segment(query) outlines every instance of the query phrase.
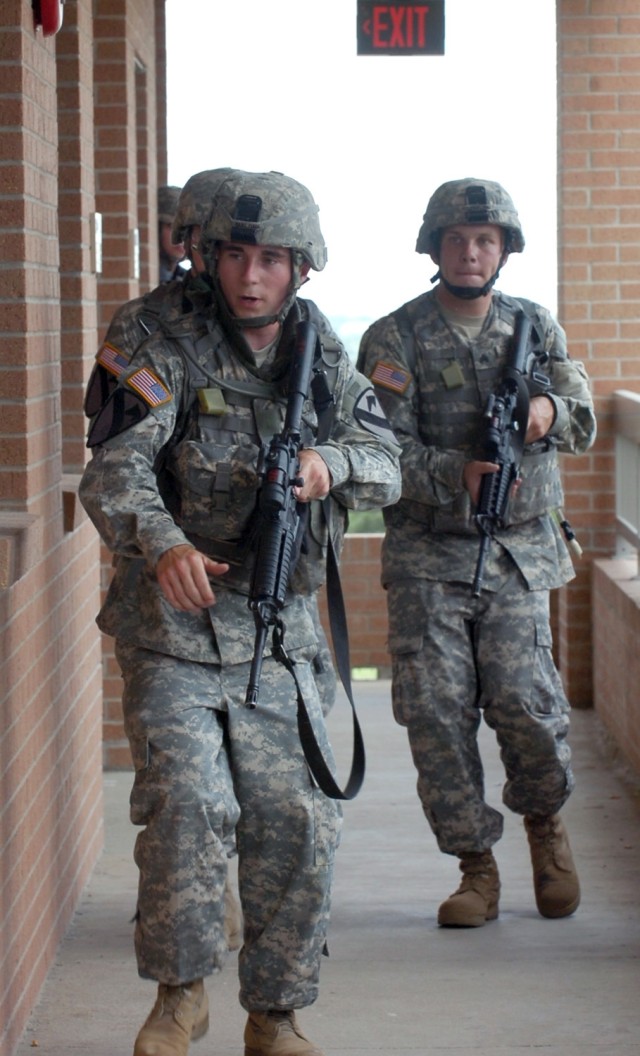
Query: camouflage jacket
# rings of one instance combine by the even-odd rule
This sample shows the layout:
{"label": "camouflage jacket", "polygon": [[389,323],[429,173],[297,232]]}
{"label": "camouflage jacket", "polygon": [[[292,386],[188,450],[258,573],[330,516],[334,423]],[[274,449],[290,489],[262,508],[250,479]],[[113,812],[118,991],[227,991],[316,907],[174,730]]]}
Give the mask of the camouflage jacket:
{"label": "camouflage jacket", "polygon": [[[258,369],[244,350],[241,355],[217,319],[213,306],[207,314],[184,317],[172,328],[151,336],[139,349],[132,364],[119,375],[117,387],[103,412],[108,434],[95,448],[80,485],[81,500],[107,546],[115,554],[115,573],[98,621],[102,631],[154,650],[201,661],[239,663],[251,658],[256,630],[246,602],[254,552],[250,549],[214,586],[217,604],[198,614],[177,612],[165,600],[153,574],[158,558],[169,548],[190,541],[217,557],[219,543],[244,542],[255,521],[259,478],[257,471],[264,422],[276,433],[282,420],[289,354],[297,322],[305,315],[297,301],[285,322],[273,364]],[[399,450],[369,382],[357,372],[341,345],[337,357],[329,433],[317,443],[318,419],[313,401],[306,401],[304,413],[306,446],[315,446],[331,472],[331,500],[344,509],[375,508],[397,500],[400,492]],[[285,613],[288,649],[315,644],[315,634],[301,597],[293,592]],[[217,393],[211,413],[193,401],[193,382],[184,352],[186,347],[202,372],[208,400]]]}
{"label": "camouflage jacket", "polygon": [[[588,379],[582,364],[568,358],[564,333],[545,308],[496,292],[479,336],[467,342],[447,324],[432,290],[373,324],[362,338],[357,367],[374,381],[376,392],[401,446],[402,497],[397,506],[385,511],[386,533],[383,551],[383,583],[414,577],[472,583],[479,541],[468,494],[462,481],[465,462],[484,457],[479,447],[483,413],[489,396],[502,378],[517,311],[524,306],[533,319],[537,339],[535,372],[548,378],[546,393],[554,404],[556,417],[548,438],[524,448],[521,487],[509,505],[509,525],[498,531],[487,562],[484,584],[488,590],[499,586],[507,553],[520,569],[530,589],[549,589],[571,579],[573,570],[553,513],[564,502],[556,452],[581,453],[595,440],[595,420]],[[403,315],[411,322],[410,333],[403,335],[399,320]]]}

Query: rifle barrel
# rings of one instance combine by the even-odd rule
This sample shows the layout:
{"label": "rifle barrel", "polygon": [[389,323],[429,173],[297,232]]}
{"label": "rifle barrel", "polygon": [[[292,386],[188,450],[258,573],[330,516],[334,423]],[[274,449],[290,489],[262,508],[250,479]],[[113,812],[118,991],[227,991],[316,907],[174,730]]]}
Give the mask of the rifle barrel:
{"label": "rifle barrel", "polygon": [[479,597],[481,593],[485,562],[491,538],[488,533],[483,532],[481,536],[480,544],[476,566],[472,591],[474,597]]}
{"label": "rifle barrel", "polygon": [[256,627],[256,634],[252,661],[245,699],[245,706],[251,709],[255,708],[258,702],[260,682],[263,658],[263,653],[266,641],[268,625],[264,622],[259,614],[255,611],[254,615]]}

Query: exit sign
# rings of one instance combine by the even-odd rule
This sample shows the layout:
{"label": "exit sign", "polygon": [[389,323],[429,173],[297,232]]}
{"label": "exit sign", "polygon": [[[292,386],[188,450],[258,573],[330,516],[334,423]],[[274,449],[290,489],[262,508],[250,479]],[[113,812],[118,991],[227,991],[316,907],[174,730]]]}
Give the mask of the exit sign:
{"label": "exit sign", "polygon": [[357,0],[357,54],[362,55],[444,55],[444,0],[431,0],[425,3],[383,3],[378,0]]}

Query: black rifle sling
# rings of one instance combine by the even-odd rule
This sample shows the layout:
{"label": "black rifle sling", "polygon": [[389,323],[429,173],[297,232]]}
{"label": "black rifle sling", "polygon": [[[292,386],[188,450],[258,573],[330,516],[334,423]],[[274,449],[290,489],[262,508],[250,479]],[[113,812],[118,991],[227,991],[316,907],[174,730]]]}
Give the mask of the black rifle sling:
{"label": "black rifle sling", "polygon": [[[338,786],[322,755],[319,747],[301,694],[298,695],[298,725],[300,738],[309,767],[320,788],[331,798],[349,800],[357,795],[364,780],[366,765],[365,748],[352,691],[350,668],[350,653],[347,618],[339,571],[339,566],[331,529],[331,499],[328,495],[322,502],[322,512],[327,528],[328,543],[327,558],[326,593],[332,645],[339,676],[352,710],[353,724],[353,751],[350,775],[343,792]],[[321,444],[329,437],[333,416],[333,399],[321,402],[314,393],[318,423],[317,443]]]}
{"label": "black rifle sling", "polygon": [[391,313],[396,323],[405,353],[407,365],[412,372],[415,370],[417,353],[412,319],[409,312],[406,303]]}
{"label": "black rifle sling", "polygon": [[[340,789],[322,754],[316,738],[292,664],[279,657],[293,675],[297,690],[297,715],[299,735],[308,766],[319,787],[331,799],[349,800],[354,798],[362,786],[365,774],[366,764],[364,743],[351,688],[348,630],[344,600],[340,581],[337,557],[330,533],[327,555],[327,596],[331,635],[337,669],[352,709],[353,725],[353,751],[350,775],[344,790]],[[323,502],[323,511],[328,524],[328,497]]]}

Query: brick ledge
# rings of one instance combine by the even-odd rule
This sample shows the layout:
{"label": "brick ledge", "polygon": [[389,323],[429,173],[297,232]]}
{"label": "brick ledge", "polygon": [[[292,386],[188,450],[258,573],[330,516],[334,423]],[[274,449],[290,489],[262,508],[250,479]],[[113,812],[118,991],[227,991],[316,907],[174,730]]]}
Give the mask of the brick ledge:
{"label": "brick ledge", "polygon": [[41,519],[37,516],[15,511],[0,511],[0,590],[6,590],[21,578],[37,561],[41,553]]}

